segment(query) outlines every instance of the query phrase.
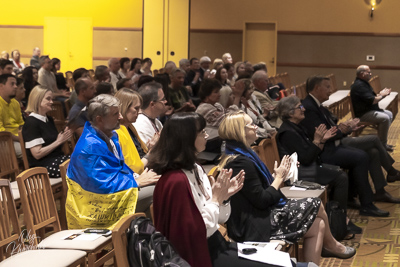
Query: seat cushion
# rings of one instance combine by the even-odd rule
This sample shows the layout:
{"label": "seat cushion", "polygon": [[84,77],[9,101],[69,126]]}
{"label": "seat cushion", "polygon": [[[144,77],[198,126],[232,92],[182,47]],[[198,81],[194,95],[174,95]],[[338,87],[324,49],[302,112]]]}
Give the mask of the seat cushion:
{"label": "seat cushion", "polygon": [[86,252],[78,250],[60,250],[56,249],[52,250],[46,250],[38,249],[36,250],[30,250],[19,253],[10,257],[4,261],[0,262],[0,267],[15,267],[19,266],[40,267],[57,267],[68,266],[80,259],[84,258],[86,256]]}
{"label": "seat cushion", "polygon": [[65,240],[65,238],[74,234],[81,233],[85,230],[80,229],[78,230],[66,230],[55,233],[46,238],[42,242],[41,241],[37,247],[47,249],[73,249],[82,250],[88,252],[98,249],[98,248],[110,243],[112,239],[111,235],[107,237],[101,236],[95,240],[90,241],[70,240]]}

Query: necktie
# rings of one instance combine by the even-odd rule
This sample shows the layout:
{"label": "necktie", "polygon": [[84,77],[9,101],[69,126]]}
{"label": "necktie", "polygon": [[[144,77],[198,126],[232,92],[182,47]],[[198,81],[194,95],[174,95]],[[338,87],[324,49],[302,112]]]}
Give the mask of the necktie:
{"label": "necktie", "polygon": [[334,121],[333,121],[329,112],[326,108],[321,105],[319,108],[321,112],[324,116],[326,120],[330,126],[331,127],[337,126],[336,125]]}

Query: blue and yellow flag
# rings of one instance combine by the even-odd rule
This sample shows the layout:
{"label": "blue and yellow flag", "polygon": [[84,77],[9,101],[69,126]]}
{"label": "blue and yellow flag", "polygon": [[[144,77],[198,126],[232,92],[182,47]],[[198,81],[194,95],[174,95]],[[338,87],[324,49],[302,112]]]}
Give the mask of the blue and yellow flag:
{"label": "blue and yellow flag", "polygon": [[71,158],[67,173],[67,177],[68,191],[66,203],[66,213],[69,229],[98,228],[105,228],[112,229],[119,220],[124,217],[135,212],[138,195],[138,191],[137,184],[133,176],[133,171],[124,163],[123,156],[116,133],[111,138],[116,147],[116,150],[119,155],[119,159],[110,151],[105,141],[99,137],[99,133],[87,122],[85,125],[84,130],[76,146]]}

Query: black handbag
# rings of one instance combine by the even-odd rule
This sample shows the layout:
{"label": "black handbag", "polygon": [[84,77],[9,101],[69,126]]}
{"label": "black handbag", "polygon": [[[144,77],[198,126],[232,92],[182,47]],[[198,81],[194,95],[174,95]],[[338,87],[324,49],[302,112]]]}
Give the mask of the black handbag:
{"label": "black handbag", "polygon": [[326,205],[326,211],[329,221],[331,232],[334,238],[339,241],[344,239],[346,237],[347,233],[346,215],[345,210],[340,208],[339,202],[332,200],[333,201],[329,201]]}

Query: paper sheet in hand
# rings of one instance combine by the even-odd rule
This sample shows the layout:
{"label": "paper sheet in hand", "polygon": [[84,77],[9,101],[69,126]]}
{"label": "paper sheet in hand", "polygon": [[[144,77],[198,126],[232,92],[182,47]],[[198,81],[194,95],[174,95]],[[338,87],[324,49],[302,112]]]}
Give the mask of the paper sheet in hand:
{"label": "paper sheet in hand", "polygon": [[298,166],[297,168],[298,160],[298,156],[296,152],[295,152],[290,156],[290,160],[291,162],[289,171],[285,181],[288,180],[290,180],[290,184],[292,184],[298,180]]}
{"label": "paper sheet in hand", "polygon": [[[238,256],[246,259],[275,265],[279,266],[288,267],[292,267],[290,257],[288,253],[275,250],[258,246],[246,245],[247,244],[237,243],[238,249]],[[256,248],[257,252],[253,254],[247,255],[246,255],[241,252],[243,248]]]}

